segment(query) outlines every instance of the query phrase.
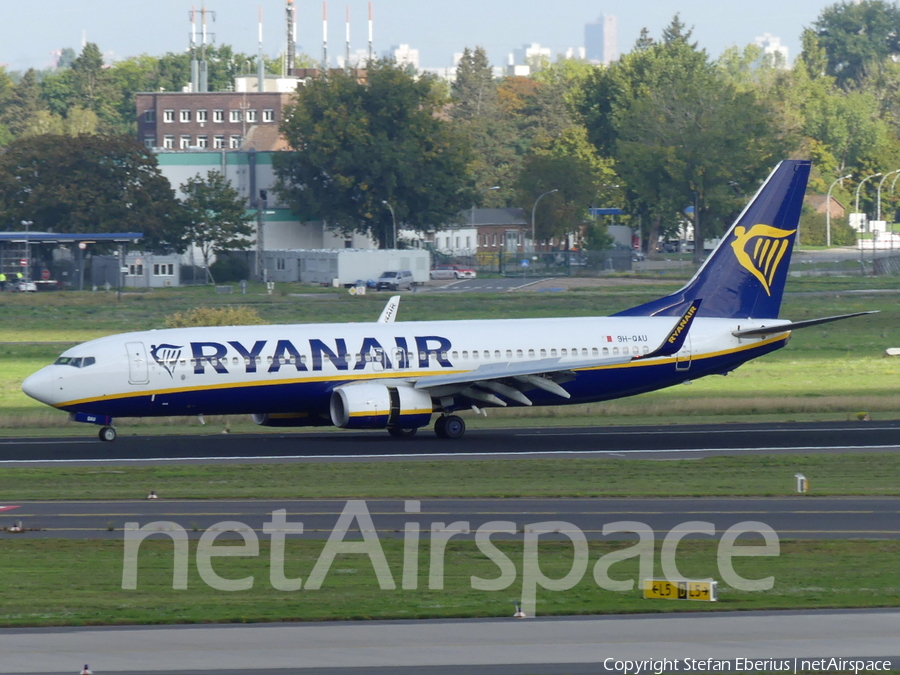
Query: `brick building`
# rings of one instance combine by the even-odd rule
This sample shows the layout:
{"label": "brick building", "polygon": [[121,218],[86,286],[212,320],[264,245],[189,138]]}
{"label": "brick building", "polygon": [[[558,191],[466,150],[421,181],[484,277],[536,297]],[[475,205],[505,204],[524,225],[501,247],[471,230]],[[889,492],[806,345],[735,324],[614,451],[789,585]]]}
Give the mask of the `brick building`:
{"label": "brick building", "polygon": [[265,91],[261,92],[157,92],[136,94],[136,105],[138,128],[138,138],[146,147],[170,150],[219,150],[240,148],[251,128],[264,129],[268,127],[277,130],[285,108],[294,93]]}

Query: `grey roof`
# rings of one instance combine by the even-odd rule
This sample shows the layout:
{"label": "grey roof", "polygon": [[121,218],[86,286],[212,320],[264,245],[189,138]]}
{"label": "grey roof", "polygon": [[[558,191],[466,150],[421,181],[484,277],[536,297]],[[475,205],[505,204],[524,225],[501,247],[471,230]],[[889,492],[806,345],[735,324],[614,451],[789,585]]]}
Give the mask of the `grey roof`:
{"label": "grey roof", "polygon": [[[523,210],[519,208],[481,208],[474,210],[474,223],[476,226],[495,225],[525,225],[531,222],[527,219]],[[460,213],[461,222],[460,226],[469,226],[472,222],[472,209],[467,209]]]}

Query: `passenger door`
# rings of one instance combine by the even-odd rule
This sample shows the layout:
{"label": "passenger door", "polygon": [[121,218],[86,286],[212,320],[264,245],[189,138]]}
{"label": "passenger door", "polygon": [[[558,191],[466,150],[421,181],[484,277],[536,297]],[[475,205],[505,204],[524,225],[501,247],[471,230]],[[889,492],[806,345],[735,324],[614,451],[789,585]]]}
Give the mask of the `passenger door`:
{"label": "passenger door", "polygon": [[142,342],[130,342],[126,344],[126,349],[129,367],[129,383],[134,385],[147,384],[149,381],[149,371],[145,346]]}

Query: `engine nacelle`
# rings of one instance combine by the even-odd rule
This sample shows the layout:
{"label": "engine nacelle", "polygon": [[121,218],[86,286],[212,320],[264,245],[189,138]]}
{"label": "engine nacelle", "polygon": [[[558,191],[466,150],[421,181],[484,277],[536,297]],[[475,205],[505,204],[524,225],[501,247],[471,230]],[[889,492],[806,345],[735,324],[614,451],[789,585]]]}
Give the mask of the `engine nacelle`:
{"label": "engine nacelle", "polygon": [[392,427],[407,428],[417,428],[429,425],[433,409],[431,397],[428,393],[407,385],[392,386],[374,383],[345,385],[334,391],[331,398],[330,409],[332,423],[336,426],[349,429],[367,429]]}
{"label": "engine nacelle", "polygon": [[300,412],[302,413],[256,413],[251,416],[255,424],[267,427],[294,427],[327,426],[332,422],[326,417],[313,413]]}

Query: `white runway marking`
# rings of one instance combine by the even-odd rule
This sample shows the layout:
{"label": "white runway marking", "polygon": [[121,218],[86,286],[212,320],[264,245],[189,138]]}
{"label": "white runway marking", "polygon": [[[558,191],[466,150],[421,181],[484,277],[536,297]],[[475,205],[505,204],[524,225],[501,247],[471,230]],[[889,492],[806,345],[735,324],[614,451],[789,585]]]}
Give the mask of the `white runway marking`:
{"label": "white runway marking", "polygon": [[[0,464],[27,464],[34,463],[63,464],[75,462],[94,463],[186,462],[236,460],[363,459],[376,459],[385,458],[400,459],[455,458],[496,458],[565,455],[606,456],[620,456],[634,454],[676,454],[763,452],[775,452],[789,449],[793,451],[818,451],[823,449],[819,446],[793,446],[789,448],[781,447],[734,448],[627,450],[606,451],[594,450],[524,451],[498,453],[484,452],[409,453],[334,455],[284,455],[220,456],[133,458],[75,459],[1,460]],[[828,450],[843,451],[896,448],[896,445],[873,445],[869,446],[829,446]]]}

